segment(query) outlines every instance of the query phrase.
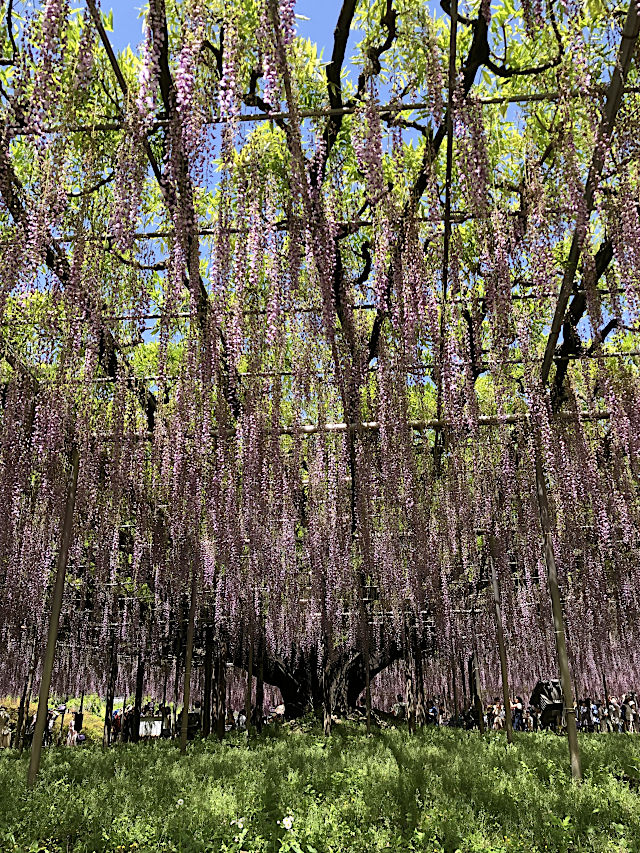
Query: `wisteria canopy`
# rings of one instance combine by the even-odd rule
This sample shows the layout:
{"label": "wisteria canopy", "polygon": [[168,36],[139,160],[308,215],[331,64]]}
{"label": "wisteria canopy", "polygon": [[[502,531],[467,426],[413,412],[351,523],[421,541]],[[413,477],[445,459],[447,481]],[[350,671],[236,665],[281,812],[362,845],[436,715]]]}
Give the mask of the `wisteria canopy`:
{"label": "wisteria canopy", "polygon": [[[615,691],[640,680],[639,494],[640,408],[640,105],[637,3],[619,6],[609,0],[508,0],[433,4],[417,0],[343,0],[327,55],[298,35],[294,0],[149,0],[140,47],[116,54],[110,44],[113,19],[96,1],[3,2],[0,41],[0,618],[0,695],[20,691],[32,660],[40,668],[73,460],[79,468],[53,683],[59,694],[92,689],[104,694],[114,642],[130,685],[141,653],[158,691],[181,670],[191,608],[195,635],[194,691],[207,643],[245,670],[255,647],[266,682],[279,688],[291,714],[322,702],[355,704],[370,673],[374,693],[395,692],[394,675],[414,666],[419,689],[446,692],[454,667],[476,653],[482,688],[497,695],[500,682],[491,568],[499,583],[512,686],[523,691],[558,672],[544,546],[555,553],[573,675],[582,689],[597,690],[605,673]],[[548,531],[540,502],[540,476],[548,492]]]}

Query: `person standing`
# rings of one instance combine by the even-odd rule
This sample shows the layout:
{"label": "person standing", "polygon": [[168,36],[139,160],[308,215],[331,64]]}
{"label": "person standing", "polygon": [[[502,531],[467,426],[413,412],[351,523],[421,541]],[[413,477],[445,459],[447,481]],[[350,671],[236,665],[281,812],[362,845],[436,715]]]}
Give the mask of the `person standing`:
{"label": "person standing", "polygon": [[77,733],[75,729],[75,718],[73,713],[69,722],[66,743],[67,747],[72,747],[76,745],[77,741]]}
{"label": "person standing", "polygon": [[0,706],[0,748],[9,749],[11,740],[10,716],[7,710],[4,706]]}
{"label": "person standing", "polygon": [[513,727],[514,731],[523,731],[523,717],[524,707],[522,697],[516,696],[516,702],[512,705],[513,715]]}

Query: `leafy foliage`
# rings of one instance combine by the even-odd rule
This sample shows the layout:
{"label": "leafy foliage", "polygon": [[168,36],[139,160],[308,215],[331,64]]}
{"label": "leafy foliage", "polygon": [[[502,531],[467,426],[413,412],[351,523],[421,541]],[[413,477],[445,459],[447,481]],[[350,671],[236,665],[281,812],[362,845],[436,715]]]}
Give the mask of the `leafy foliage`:
{"label": "leafy foliage", "polygon": [[404,729],[391,729],[368,738],[355,727],[338,725],[329,740],[311,729],[266,733],[249,747],[239,738],[227,743],[195,742],[183,758],[170,743],[117,748],[106,753],[95,747],[51,750],[46,756],[41,779],[28,798],[24,789],[24,762],[11,755],[0,756],[0,839],[3,850],[73,853],[132,851],[195,853],[244,850],[248,853],[336,853],[393,850],[397,851],[525,853],[636,850],[640,831],[640,749],[635,738],[623,735],[588,736],[583,739],[585,782],[580,787],[572,783],[565,768],[565,743],[551,734],[519,735],[509,750],[500,735],[470,736],[459,731],[426,729],[411,737]]}

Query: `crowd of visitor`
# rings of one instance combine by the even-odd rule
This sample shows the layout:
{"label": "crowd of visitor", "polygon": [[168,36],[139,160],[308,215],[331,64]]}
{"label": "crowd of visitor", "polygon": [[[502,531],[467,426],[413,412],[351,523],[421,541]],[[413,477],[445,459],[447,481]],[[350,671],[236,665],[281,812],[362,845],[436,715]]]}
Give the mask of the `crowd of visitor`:
{"label": "crowd of visitor", "polygon": [[[609,695],[608,701],[587,697],[574,703],[577,724],[580,731],[605,733],[614,732],[640,733],[640,716],[635,692],[627,692],[618,697]],[[526,702],[518,695],[510,704],[509,711],[514,731],[531,732],[546,730],[560,731],[565,728],[565,718],[562,707],[556,707],[558,703],[545,703],[546,709]],[[450,726],[469,729],[478,728],[477,712],[472,702],[456,713],[452,713],[444,699],[432,698],[425,703],[424,722],[428,725]],[[484,729],[499,731],[506,727],[506,710],[503,702],[497,699],[483,707]],[[392,710],[393,715],[400,719],[406,718],[406,705],[399,694]]]}
{"label": "crowd of visitor", "polygon": [[[48,708],[43,739],[44,746],[61,745],[73,746],[84,741],[87,737],[82,733],[83,721],[83,713],[78,711],[71,711],[69,717],[66,705],[60,705],[53,708]],[[14,745],[15,732],[8,709],[4,706],[0,706],[0,748],[8,748]],[[35,731],[37,711],[26,722],[24,733],[24,746],[30,745]],[[60,726],[56,725],[60,718]],[[65,730],[65,720],[67,720],[67,725]]]}
{"label": "crowd of visitor", "polygon": [[[498,731],[505,729],[508,712],[515,732],[530,732],[549,730],[560,732],[565,729],[566,720],[561,701],[542,700],[538,705],[525,702],[521,696],[516,696],[507,711],[502,701],[496,699],[483,707],[483,729]],[[587,697],[574,704],[578,729],[584,732],[609,733],[640,733],[640,714],[635,692],[626,692],[619,697],[609,696],[607,700]],[[134,705],[126,704],[114,710],[111,717],[110,741],[125,743],[138,739],[155,738],[168,739],[179,736],[182,725],[182,711],[175,713],[175,708],[168,704],[151,702],[142,706],[140,713],[140,726],[138,738],[134,737],[136,718]],[[48,710],[43,742],[45,746],[65,744],[72,747],[84,741],[82,712],[68,710],[64,704]],[[425,725],[446,726],[470,729],[479,728],[477,703],[466,701],[458,712],[453,712],[443,697],[432,697],[426,701],[421,717]],[[14,734],[9,711],[5,706],[0,706],[0,748],[10,748]],[[203,710],[197,701],[188,714],[187,733],[190,740],[198,736],[203,728]],[[228,708],[226,712],[225,731],[247,731],[247,720],[244,710],[239,711]],[[272,709],[261,721],[252,714],[252,726],[284,719],[284,705]],[[399,694],[392,708],[392,716],[399,720],[407,719],[407,705]],[[23,742],[28,746],[32,740],[36,722],[36,713],[27,721]]]}

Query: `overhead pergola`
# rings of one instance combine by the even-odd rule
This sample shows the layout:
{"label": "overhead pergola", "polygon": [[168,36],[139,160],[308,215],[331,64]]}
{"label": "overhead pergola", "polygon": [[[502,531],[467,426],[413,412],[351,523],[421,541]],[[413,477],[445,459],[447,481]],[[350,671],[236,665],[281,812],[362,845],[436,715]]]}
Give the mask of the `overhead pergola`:
{"label": "overhead pergola", "polygon": [[[194,642],[204,649],[205,701],[224,709],[212,686],[230,656],[253,676],[301,702],[322,699],[327,729],[339,694],[365,691],[370,716],[370,680],[378,671],[402,660],[415,716],[424,700],[423,657],[434,654],[457,702],[456,669],[462,655],[473,658],[474,691],[499,668],[506,700],[515,659],[524,684],[555,651],[565,699],[573,774],[580,777],[570,664],[592,680],[609,660],[629,679],[639,671],[620,638],[640,611],[634,577],[638,532],[638,481],[640,261],[637,43],[640,24],[635,0],[622,16],[549,2],[538,12],[446,3],[435,17],[422,2],[342,2],[329,62],[323,64],[295,31],[290,3],[266,0],[236,4],[151,0],[140,52],[116,54],[106,19],[93,0],[72,16],[62,0],[47,0],[22,18],[6,3],[0,97],[4,122],[0,152],[0,344],[2,393],[0,486],[8,514],[0,538],[0,580],[7,616],[0,634],[15,658],[5,686],[41,675],[36,743],[40,743],[52,679],[70,680],[54,666],[60,619],[71,637],[99,633],[105,650],[103,668],[87,675],[113,699],[118,643],[138,649],[139,684],[172,644],[176,683],[183,666],[183,702],[189,706]],[[346,73],[351,27],[361,30],[356,76]]]}

